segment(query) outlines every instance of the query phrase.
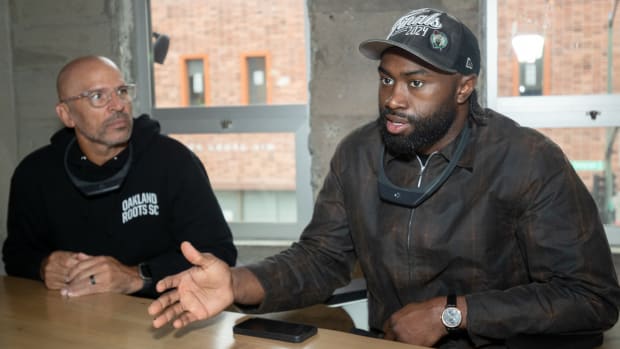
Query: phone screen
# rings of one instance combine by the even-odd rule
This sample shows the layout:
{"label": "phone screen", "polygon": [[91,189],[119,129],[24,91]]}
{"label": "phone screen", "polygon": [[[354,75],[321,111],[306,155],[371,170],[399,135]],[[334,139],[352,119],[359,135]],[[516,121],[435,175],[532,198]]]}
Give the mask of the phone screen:
{"label": "phone screen", "polygon": [[296,343],[301,342],[317,333],[317,328],[314,326],[294,323],[277,320],[255,317],[239,323],[233,327],[233,332],[239,334],[279,340]]}

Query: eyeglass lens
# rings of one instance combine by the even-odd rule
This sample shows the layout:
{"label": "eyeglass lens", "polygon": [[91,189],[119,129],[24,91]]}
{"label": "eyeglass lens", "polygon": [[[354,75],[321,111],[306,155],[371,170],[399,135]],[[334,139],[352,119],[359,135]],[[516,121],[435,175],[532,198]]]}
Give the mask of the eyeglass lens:
{"label": "eyeglass lens", "polygon": [[124,85],[112,90],[108,89],[104,89],[90,92],[87,97],[89,101],[93,107],[102,107],[106,105],[111,101],[112,97],[112,93],[114,93],[124,102],[131,102],[135,97],[135,86],[131,85]]}

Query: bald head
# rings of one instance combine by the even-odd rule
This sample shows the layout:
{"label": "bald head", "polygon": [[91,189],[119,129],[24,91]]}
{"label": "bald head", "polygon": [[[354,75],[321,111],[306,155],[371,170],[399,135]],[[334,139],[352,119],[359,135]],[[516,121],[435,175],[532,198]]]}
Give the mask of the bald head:
{"label": "bald head", "polygon": [[103,69],[116,71],[120,77],[122,75],[119,68],[113,61],[108,58],[101,56],[84,56],[75,59],[66,64],[60,71],[57,77],[56,87],[59,100],[61,100],[77,93],[80,93],[82,88],[80,81],[84,81],[84,78],[93,72]]}

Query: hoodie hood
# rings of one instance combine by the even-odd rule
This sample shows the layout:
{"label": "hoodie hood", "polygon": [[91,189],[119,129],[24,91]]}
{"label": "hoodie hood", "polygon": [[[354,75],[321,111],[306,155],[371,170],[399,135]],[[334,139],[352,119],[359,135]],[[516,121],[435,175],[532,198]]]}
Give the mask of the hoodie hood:
{"label": "hoodie hood", "polygon": [[[74,183],[81,181],[100,181],[112,178],[116,175],[125,172],[121,177],[124,178],[130,165],[137,162],[144,153],[156,135],[160,135],[160,126],[158,122],[151,119],[148,115],[145,114],[133,119],[133,124],[132,133],[129,142],[129,146],[112,159],[100,166],[92,163],[86,159],[77,144],[75,136],[75,130],[72,128],[64,128],[56,132],[51,138],[52,148],[62,155],[65,168]],[[131,159],[131,164],[127,163],[128,159]]]}
{"label": "hoodie hood", "polygon": [[133,146],[134,155],[133,157],[135,161],[141,157],[155,137],[160,134],[161,128],[159,122],[150,118],[148,114],[143,114],[134,119],[132,134],[130,141]]}
{"label": "hoodie hood", "polygon": [[[153,137],[160,134],[161,128],[159,122],[150,118],[150,116],[146,114],[142,114],[133,120],[133,125],[132,134],[130,140],[133,146],[133,158],[135,162],[142,155],[147,148],[149,143],[153,140]],[[50,140],[52,146],[64,152],[67,146],[75,137],[75,130],[72,128],[65,127],[54,133]]]}

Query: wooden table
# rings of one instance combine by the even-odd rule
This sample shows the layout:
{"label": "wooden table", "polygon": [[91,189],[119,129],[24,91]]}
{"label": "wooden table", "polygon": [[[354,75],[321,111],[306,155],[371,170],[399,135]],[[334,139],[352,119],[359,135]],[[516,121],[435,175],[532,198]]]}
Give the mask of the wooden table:
{"label": "wooden table", "polygon": [[48,291],[41,282],[5,276],[0,276],[0,348],[20,349],[24,348],[49,349],[97,348],[108,349],[134,348],[217,349],[284,348],[344,348],[367,349],[381,347],[382,349],[421,348],[404,344],[359,336],[343,332],[324,329],[319,329],[318,334],[303,343],[295,344],[232,334],[232,327],[236,323],[247,315],[231,312],[225,312],[210,320],[195,323],[181,330],[176,330],[169,326],[155,330],[151,325],[151,319],[146,310],[151,300],[115,294],[106,294],[86,296],[77,298],[64,298],[56,291]]}

